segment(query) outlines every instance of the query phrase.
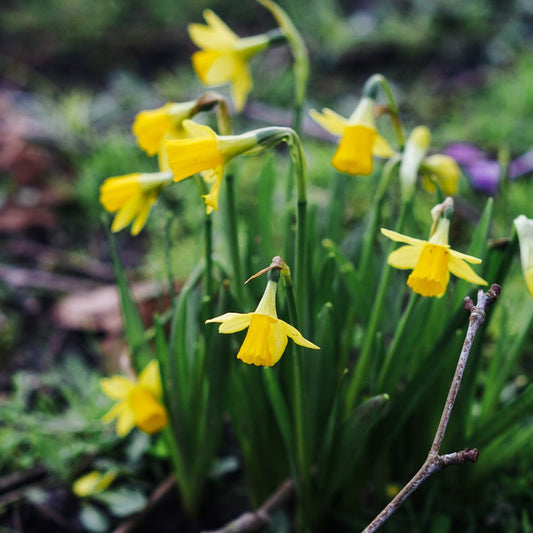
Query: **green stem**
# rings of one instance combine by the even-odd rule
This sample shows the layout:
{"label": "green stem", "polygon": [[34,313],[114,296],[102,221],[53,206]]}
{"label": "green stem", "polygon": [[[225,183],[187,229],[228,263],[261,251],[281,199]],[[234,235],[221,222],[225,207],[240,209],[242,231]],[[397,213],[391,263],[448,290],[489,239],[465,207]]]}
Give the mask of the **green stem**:
{"label": "green stem", "polygon": [[377,188],[374,198],[374,205],[369,226],[364,234],[362,251],[359,263],[359,273],[362,279],[365,280],[368,266],[377,233],[378,224],[381,217],[382,208],[385,196],[395,171],[399,165],[400,159],[395,157],[388,160],[383,169],[380,181]]}
{"label": "green stem", "polygon": [[[212,248],[212,221],[210,215],[206,214],[204,220],[205,242],[204,250],[205,258],[205,295],[209,300],[212,298],[213,290],[213,262],[212,255],[213,255]],[[196,183],[200,191],[200,195],[207,195],[208,190],[205,182],[201,176],[197,175],[195,178]]]}
{"label": "green stem", "polygon": [[[347,390],[345,408],[345,415],[351,412],[356,403],[359,399],[363,385],[367,381],[372,355],[372,349],[377,331],[379,321],[381,317],[390,277],[392,269],[386,262],[382,271],[374,302],[363,343],[362,349]],[[401,232],[410,203],[405,201],[401,207],[399,218],[396,226],[395,231]],[[392,242],[388,249],[395,245]]]}
{"label": "green stem", "polygon": [[176,295],[174,287],[174,278],[172,266],[171,255],[170,251],[171,249],[171,236],[170,238],[171,228],[172,224],[175,219],[173,213],[167,211],[167,218],[165,226],[165,259],[167,275],[168,288],[170,297],[172,302],[174,302]]}
{"label": "green stem", "polygon": [[386,390],[390,385],[387,380],[389,367],[394,359],[398,349],[402,343],[407,325],[409,322],[416,303],[418,300],[417,292],[411,291],[410,298],[407,306],[403,313],[395,331],[394,337],[388,350],[381,370],[378,382],[378,390]]}
{"label": "green stem", "polygon": [[395,133],[401,149],[403,149],[405,142],[405,135],[399,115],[399,109],[388,81],[382,74],[375,74],[366,81],[362,92],[364,96],[368,96],[375,100],[378,87],[381,87],[386,97]]}
{"label": "green stem", "polygon": [[239,303],[243,306],[244,300],[243,281],[238,240],[237,223],[235,200],[234,177],[231,173],[225,176],[227,191],[226,197],[228,218],[228,229],[227,234],[231,260],[233,269],[234,287],[235,294]]}

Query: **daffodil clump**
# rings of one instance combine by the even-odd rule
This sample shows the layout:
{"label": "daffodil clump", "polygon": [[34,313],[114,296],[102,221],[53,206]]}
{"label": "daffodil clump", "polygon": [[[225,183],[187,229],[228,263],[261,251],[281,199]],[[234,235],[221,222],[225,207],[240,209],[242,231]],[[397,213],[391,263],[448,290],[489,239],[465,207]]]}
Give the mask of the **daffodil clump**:
{"label": "daffodil clump", "polygon": [[386,229],[382,228],[381,232],[392,241],[407,243],[390,254],[387,260],[389,265],[399,269],[408,269],[412,271],[407,281],[408,286],[414,291],[424,296],[435,297],[442,297],[446,290],[451,273],[476,285],[487,285],[486,281],[476,274],[467,263],[480,264],[483,260],[451,249],[449,243],[449,235],[450,221],[453,211],[453,201],[449,196],[444,203],[434,208],[434,223],[428,240],[421,240]]}

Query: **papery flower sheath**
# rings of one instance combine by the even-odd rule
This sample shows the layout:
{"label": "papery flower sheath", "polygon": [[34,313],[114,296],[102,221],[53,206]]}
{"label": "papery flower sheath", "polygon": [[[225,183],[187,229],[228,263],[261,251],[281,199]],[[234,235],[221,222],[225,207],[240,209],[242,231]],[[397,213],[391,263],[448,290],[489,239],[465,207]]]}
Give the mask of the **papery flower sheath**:
{"label": "papery flower sheath", "polygon": [[208,214],[214,210],[218,210],[218,196],[223,175],[225,163],[237,155],[251,150],[257,146],[258,140],[255,132],[251,132],[240,135],[219,136],[208,126],[201,125],[189,120],[184,120],[183,127],[188,138],[167,140],[164,144],[168,160],[168,164],[176,182],[180,181],[200,172],[204,178],[211,186],[209,194],[203,196]]}
{"label": "papery flower sheath", "polygon": [[139,375],[137,380],[132,380],[123,376],[116,375],[108,378],[103,378],[100,382],[103,392],[118,403],[103,417],[103,422],[110,422],[117,419],[116,431],[119,436],[125,436],[136,426],[144,432],[151,434],[161,430],[167,425],[168,421],[167,411],[161,402],[162,390],[158,363],[154,360],[149,363]]}
{"label": "papery flower sheath", "polygon": [[[408,286],[414,291],[423,296],[441,297],[445,292],[451,273],[474,284],[483,285],[488,283],[475,273],[467,263],[478,264],[483,261],[475,257],[458,252],[450,248],[448,241],[450,221],[448,216],[440,216],[435,225],[435,230],[427,241],[414,238],[386,229],[381,229],[382,233],[393,241],[407,243],[391,253],[388,258],[388,264],[395,268],[412,270],[407,282]],[[447,198],[445,203],[453,205],[451,198]]]}
{"label": "papery flower sheath", "polygon": [[331,161],[332,165],[341,172],[353,175],[368,175],[372,173],[373,167],[373,156],[388,158],[395,153],[386,140],[377,132],[374,115],[374,100],[364,95],[352,115],[347,119],[327,108],[322,109],[322,114],[314,110],[310,110],[311,117],[326,130],[336,136],[340,136],[340,140],[336,151]]}
{"label": "papery flower sheath", "polygon": [[521,262],[523,272],[527,287],[533,299],[533,219],[528,218],[524,215],[521,215],[514,220],[514,224],[516,229],[519,241]]}
{"label": "papery flower sheath", "polygon": [[265,34],[240,39],[212,10],[204,10],[203,15],[207,25],[193,23],[188,26],[189,37],[201,50],[192,54],[193,68],[204,85],[213,86],[231,83],[232,100],[237,111],[241,111],[244,107],[248,95],[253,85],[248,65],[249,60],[255,55],[268,47],[270,42],[269,37]]}
{"label": "papery flower sheath", "polygon": [[307,348],[318,349],[320,348],[303,337],[297,329],[284,321],[277,318],[276,307],[276,293],[277,283],[269,279],[263,296],[254,313],[243,314],[239,313],[227,313],[206,321],[206,323],[220,323],[219,332],[228,334],[237,332],[249,327],[244,341],[236,357],[248,364],[272,366],[278,362],[286,347],[289,337],[297,344]]}
{"label": "papery flower sheath", "polygon": [[107,211],[111,213],[117,212],[111,228],[113,232],[118,232],[132,222],[131,234],[136,235],[141,231],[147,220],[151,207],[156,202],[162,188],[172,183],[173,178],[171,172],[162,172],[158,173],[137,173],[107,178],[100,188],[100,202]]}
{"label": "papery flower sheath", "polygon": [[431,134],[428,128],[424,126],[416,126],[411,132],[406,142],[405,148],[403,153],[399,172],[402,195],[404,199],[409,198],[414,191],[419,170],[421,164],[426,155],[431,143]]}

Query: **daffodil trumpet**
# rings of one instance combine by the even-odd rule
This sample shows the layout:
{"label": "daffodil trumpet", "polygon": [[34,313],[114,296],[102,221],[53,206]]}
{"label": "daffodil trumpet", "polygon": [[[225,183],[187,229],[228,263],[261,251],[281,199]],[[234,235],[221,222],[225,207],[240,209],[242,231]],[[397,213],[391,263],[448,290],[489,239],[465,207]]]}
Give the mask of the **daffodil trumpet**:
{"label": "daffodil trumpet", "polygon": [[394,241],[407,244],[390,253],[388,260],[388,264],[395,268],[413,270],[407,281],[408,286],[414,291],[423,296],[440,297],[444,295],[451,273],[458,277],[477,285],[484,285],[488,283],[475,273],[467,263],[480,264],[482,260],[472,256],[458,252],[450,248],[448,242],[451,213],[453,213],[453,201],[449,196],[443,203],[436,207],[433,226],[428,240],[422,240],[411,237],[386,229],[381,229],[382,234]]}
{"label": "daffodil trumpet", "polygon": [[206,323],[220,323],[219,332],[226,334],[234,333],[248,328],[246,336],[236,357],[245,363],[260,366],[272,366],[276,364],[284,353],[289,337],[298,345],[312,349],[320,348],[305,338],[296,328],[277,317],[276,302],[277,281],[279,277],[279,267],[275,266],[270,269],[271,275],[262,298],[254,312],[250,313],[226,313],[217,317],[207,320]]}

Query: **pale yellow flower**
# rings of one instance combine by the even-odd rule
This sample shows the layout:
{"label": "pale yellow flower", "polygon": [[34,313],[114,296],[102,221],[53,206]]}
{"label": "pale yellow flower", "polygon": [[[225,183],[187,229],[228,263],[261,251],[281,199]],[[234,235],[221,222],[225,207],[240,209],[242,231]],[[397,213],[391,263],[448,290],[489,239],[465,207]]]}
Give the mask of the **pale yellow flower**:
{"label": "pale yellow flower", "polygon": [[203,177],[211,186],[209,194],[203,196],[208,214],[214,210],[218,210],[218,197],[224,170],[224,164],[237,155],[248,151],[256,147],[259,142],[254,131],[240,135],[219,136],[209,127],[195,123],[189,120],[184,120],[183,127],[188,138],[167,140],[164,144],[168,160],[168,164],[176,182],[180,181],[201,172]]}
{"label": "pale yellow flower", "polygon": [[478,276],[467,263],[478,264],[483,261],[475,257],[458,252],[450,248],[448,241],[450,221],[447,217],[441,217],[436,224],[436,229],[427,241],[414,238],[386,229],[381,229],[382,234],[395,241],[408,244],[399,248],[391,253],[388,258],[388,264],[395,268],[412,270],[407,282],[408,286],[414,291],[424,296],[441,297],[445,292],[451,273],[474,284],[481,285],[488,284],[485,280]]}
{"label": "pale yellow flower", "polygon": [[524,215],[521,215],[514,220],[514,224],[516,229],[519,241],[521,262],[523,272],[527,287],[533,299],[533,219],[528,218]]}
{"label": "pale yellow flower", "polygon": [[136,235],[141,231],[146,222],[152,206],[156,202],[162,188],[171,183],[173,178],[171,172],[161,172],[159,173],[137,173],[107,178],[103,183],[100,189],[100,202],[107,211],[111,213],[117,212],[111,228],[113,232],[118,232],[132,222],[131,234]]}
{"label": "pale yellow flower", "polygon": [[368,175],[372,173],[373,167],[373,156],[385,158],[391,157],[394,152],[385,139],[377,132],[374,115],[374,100],[368,97],[362,97],[353,114],[347,119],[327,108],[323,109],[321,114],[314,110],[310,110],[310,115],[319,125],[332,134],[340,137],[339,144],[331,162],[334,167],[341,172],[353,175]]}
{"label": "pale yellow flower", "polygon": [[253,85],[248,65],[249,60],[255,55],[268,47],[270,41],[268,36],[264,34],[240,39],[212,10],[204,10],[203,15],[207,25],[193,23],[188,26],[189,37],[201,50],[194,53],[192,59],[194,69],[203,84],[207,86],[213,86],[231,83],[232,99],[237,111],[242,111],[246,102],[247,96]]}
{"label": "pale yellow flower", "polygon": [[431,141],[431,134],[429,129],[424,126],[417,126],[411,132],[407,139],[399,171],[402,196],[407,199],[414,191],[419,170],[419,168],[429,149]]}
{"label": "pale yellow flower", "polygon": [[96,495],[106,490],[117,476],[117,471],[113,470],[110,470],[105,473],[102,473],[95,470],[88,473],[74,481],[72,488],[74,494],[81,498]]}
{"label": "pale yellow flower", "polygon": [[162,394],[161,380],[157,361],[153,360],[148,364],[135,381],[119,375],[101,379],[101,388],[106,395],[119,402],[102,418],[105,423],[117,419],[116,431],[119,436],[125,436],[136,426],[144,432],[151,434],[161,430],[167,425],[168,421],[167,411],[161,402]]}
{"label": "pale yellow flower", "polygon": [[219,332],[228,334],[240,331],[248,327],[248,331],[244,341],[236,357],[248,364],[272,366],[278,362],[286,347],[289,336],[296,344],[313,349],[320,349],[316,345],[304,338],[298,330],[289,324],[277,318],[276,307],[276,293],[277,283],[269,280],[264,294],[255,312],[243,314],[239,313],[227,313],[206,321],[206,323],[220,323]]}
{"label": "pale yellow flower", "polygon": [[450,156],[443,154],[434,154],[425,158],[422,163],[422,168],[425,178],[423,182],[426,189],[430,192],[436,192],[436,186],[434,182],[438,184],[443,194],[447,196],[453,196],[457,194],[458,188],[458,183],[461,172],[457,162]]}

